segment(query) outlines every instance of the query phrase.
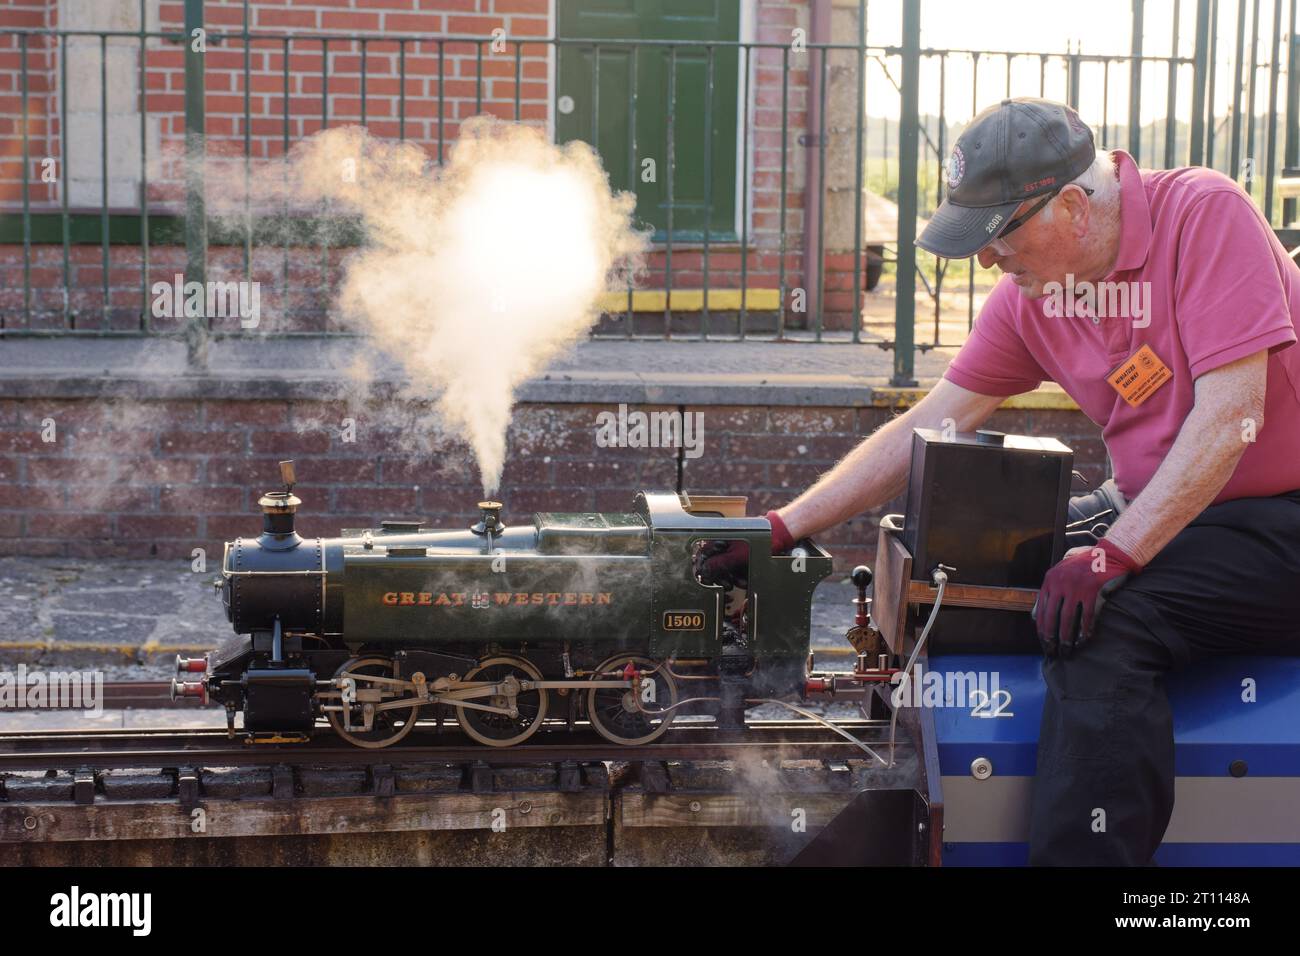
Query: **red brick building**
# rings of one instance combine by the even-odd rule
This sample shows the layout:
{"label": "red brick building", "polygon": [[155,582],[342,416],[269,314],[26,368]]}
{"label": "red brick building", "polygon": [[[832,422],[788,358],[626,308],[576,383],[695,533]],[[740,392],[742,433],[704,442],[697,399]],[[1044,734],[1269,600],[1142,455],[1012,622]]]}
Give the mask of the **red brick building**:
{"label": "red brick building", "polygon": [[[544,128],[552,138],[595,140],[615,186],[638,191],[638,220],[656,229],[656,247],[634,307],[663,315],[663,289],[674,288],[677,311],[695,313],[707,286],[713,312],[735,312],[744,286],[748,308],[772,318],[784,289],[788,323],[802,325],[819,276],[809,256],[818,248],[805,227],[804,208],[820,201],[815,105],[823,52],[808,42],[856,39],[856,29],[813,24],[811,0],[661,0],[633,5],[597,0],[208,0],[203,5],[203,133],[210,168],[238,172],[245,162],[270,160],[323,127],[362,123],[376,136],[418,142],[433,158],[447,153],[464,119],[482,112]],[[175,0],[8,0],[0,4],[0,30],[64,31],[21,36],[0,33],[0,204],[6,225],[0,243],[5,328],[56,326],[92,321],[121,329],[140,324],[140,289],[183,264],[186,112],[186,3]],[[312,294],[267,303],[288,329],[330,328],[323,262],[335,263],[340,252],[291,254],[288,286],[309,284]],[[833,236],[822,247],[826,309],[844,325],[852,300],[852,254]],[[208,266],[218,278],[245,272],[243,242],[211,232]],[[254,242],[247,267],[265,285],[285,269]],[[853,136],[834,126],[821,131],[834,151]],[[827,0],[822,5],[856,17],[856,5]],[[144,266],[142,221],[148,223],[149,267]],[[34,241],[28,263],[19,245],[25,235]],[[599,48],[573,42],[578,37],[610,41]],[[830,78],[845,71],[831,52]],[[23,292],[23,268],[32,269],[29,294]],[[807,290],[790,310],[793,288]]]}

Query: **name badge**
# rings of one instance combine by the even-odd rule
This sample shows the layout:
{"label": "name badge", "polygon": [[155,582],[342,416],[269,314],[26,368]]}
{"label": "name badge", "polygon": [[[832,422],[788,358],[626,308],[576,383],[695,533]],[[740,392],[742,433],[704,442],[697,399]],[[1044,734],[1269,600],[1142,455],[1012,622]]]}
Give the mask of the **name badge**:
{"label": "name badge", "polygon": [[1131,407],[1138,407],[1163,385],[1172,378],[1172,372],[1148,345],[1143,345],[1140,349],[1122,363],[1108,375],[1107,381]]}

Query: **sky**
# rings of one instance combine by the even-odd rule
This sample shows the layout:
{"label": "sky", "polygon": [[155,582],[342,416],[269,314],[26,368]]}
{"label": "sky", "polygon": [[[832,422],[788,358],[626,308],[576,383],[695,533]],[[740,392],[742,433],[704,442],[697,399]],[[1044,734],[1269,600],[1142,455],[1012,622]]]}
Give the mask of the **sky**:
{"label": "sky", "polygon": [[[972,0],[922,0],[922,48],[1062,54],[1077,44],[1085,54],[1128,55],[1132,17],[1131,0],[1003,0],[982,5]],[[955,53],[947,58],[944,101],[949,120],[961,121],[1006,95],[1007,73],[1005,57],[981,55],[976,88],[972,89],[972,59]],[[1102,64],[1085,64],[1081,81],[1080,112],[1093,126],[1102,123],[1104,103],[1110,123],[1127,121],[1129,66],[1125,61],[1110,66],[1108,89]],[[1196,0],[1146,0],[1144,7],[1143,54],[1167,57],[1171,49],[1174,6],[1180,2],[1178,55],[1190,57],[1194,50]],[[1236,1],[1219,0],[1214,104],[1216,117],[1223,117],[1233,93],[1232,57],[1236,36]],[[900,43],[902,0],[876,0],[868,4],[869,45]],[[1144,124],[1165,115],[1168,75],[1166,64],[1145,64],[1143,74],[1141,119]],[[872,115],[898,117],[897,95],[878,65],[868,69],[868,112]],[[1040,61],[1036,56],[1012,59],[1011,94],[1039,95]],[[938,114],[939,67],[937,58],[923,58],[921,112]],[[1047,60],[1045,96],[1055,99],[1065,99],[1065,67],[1059,56]],[[1259,3],[1259,62],[1267,62],[1272,32],[1272,1]],[[1177,115],[1186,120],[1190,111],[1192,67],[1179,68]],[[1268,71],[1258,70],[1256,109],[1262,112],[1267,99]],[[1251,36],[1251,2],[1247,0],[1245,17],[1247,37]],[[1283,24],[1287,23],[1292,0],[1282,0]],[[895,80],[899,78],[898,60],[889,63]]]}

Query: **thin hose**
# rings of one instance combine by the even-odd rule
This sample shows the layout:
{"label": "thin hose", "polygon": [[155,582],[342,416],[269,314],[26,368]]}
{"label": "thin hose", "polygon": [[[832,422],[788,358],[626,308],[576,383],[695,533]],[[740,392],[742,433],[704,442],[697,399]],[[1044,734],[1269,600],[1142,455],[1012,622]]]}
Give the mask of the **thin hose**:
{"label": "thin hose", "polygon": [[[889,764],[878,754],[851,734],[824,717],[785,701],[774,699],[748,699],[744,700],[748,704],[773,704],[781,706],[824,725],[862,750],[883,766],[892,766],[892,759]],[[652,711],[642,706],[639,694],[633,693],[633,702],[638,711],[648,716],[654,716],[667,713],[688,703],[721,700],[717,697],[702,697],[685,699],[667,707]],[[892,755],[892,735],[891,737],[891,757]]]}
{"label": "thin hose", "polygon": [[849,741],[886,767],[890,766],[881,757],[865,744],[848,732],[822,716],[782,700],[770,699],[746,699],[746,704],[777,704],[822,724]]}
{"label": "thin hose", "polygon": [[[905,683],[910,689],[910,681],[914,665],[924,646],[941,606],[944,592],[948,578],[946,572],[941,568],[937,568],[931,577],[938,589],[932,610],[919,638],[905,666],[900,687]],[[891,713],[889,748],[890,756],[889,767],[894,766],[894,755],[896,726],[899,707],[896,701]]]}
{"label": "thin hose", "polygon": [[687,704],[703,702],[715,702],[722,699],[718,697],[700,697],[683,699],[674,704],[654,710],[644,707],[639,699],[639,695],[633,695],[633,702],[637,710],[642,714],[650,717],[663,715]]}

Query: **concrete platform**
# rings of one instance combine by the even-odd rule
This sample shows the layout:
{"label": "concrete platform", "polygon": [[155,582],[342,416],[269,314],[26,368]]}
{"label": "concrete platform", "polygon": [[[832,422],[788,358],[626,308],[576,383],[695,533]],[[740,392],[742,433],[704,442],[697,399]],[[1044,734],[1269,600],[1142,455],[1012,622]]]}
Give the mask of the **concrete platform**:
{"label": "concrete platform", "polygon": [[[852,407],[880,405],[893,407],[915,401],[939,379],[956,349],[932,349],[916,355],[916,389],[892,388],[894,354],[872,341],[853,343],[842,335],[842,341],[727,341],[688,339],[584,340],[518,389],[517,401],[532,402],[806,405]],[[5,338],[0,354],[0,398],[67,397],[286,399],[319,399],[343,396],[345,372],[354,366],[363,347],[357,338],[272,338],[246,335],[212,340],[206,374],[197,374],[187,366],[185,344],[177,338],[111,337]],[[372,379],[375,397],[393,393],[404,379],[400,370],[390,362],[375,356]],[[1010,402],[1010,407],[1076,407],[1054,385]]]}

